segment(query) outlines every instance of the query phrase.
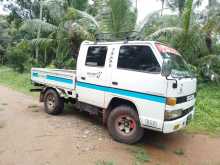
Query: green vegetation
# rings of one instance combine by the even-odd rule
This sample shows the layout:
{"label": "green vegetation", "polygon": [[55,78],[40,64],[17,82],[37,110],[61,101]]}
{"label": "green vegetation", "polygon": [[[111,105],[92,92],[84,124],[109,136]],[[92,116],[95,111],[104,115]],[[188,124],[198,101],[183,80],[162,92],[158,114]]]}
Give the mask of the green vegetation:
{"label": "green vegetation", "polygon": [[96,165],[113,165],[115,164],[111,161],[106,161],[102,160],[104,161],[98,161],[97,160]]}
{"label": "green vegetation", "polygon": [[183,149],[179,148],[180,149],[177,149],[173,152],[177,155],[181,155],[179,156],[184,155],[184,153]]}
{"label": "green vegetation", "polygon": [[187,131],[191,132],[206,133],[217,135],[220,135],[220,110],[219,112],[220,104],[220,85],[212,84],[200,84],[198,89],[197,100],[195,117],[191,124],[189,126],[187,130]]}
{"label": "green vegetation", "polygon": [[29,110],[30,108],[32,112],[39,112],[38,105],[34,104],[32,104],[28,106]]}
{"label": "green vegetation", "polygon": [[145,149],[142,148],[142,146],[138,146],[138,144],[136,147],[134,146],[129,147],[128,150],[133,154],[135,159],[134,162],[135,165],[141,165],[146,163],[150,161],[151,160],[149,155],[148,154]]}
{"label": "green vegetation", "polygon": [[30,105],[27,107],[30,109],[34,109],[38,107],[38,105],[34,104]]}
{"label": "green vegetation", "polygon": [[[39,67],[74,68],[77,62],[72,58],[77,56],[80,45],[83,40],[95,40],[95,34],[109,32],[113,34],[106,39],[113,40],[121,40],[121,38],[130,37],[137,39],[141,38],[145,40],[154,40],[166,43],[177,49],[184,57],[196,74],[199,81],[199,89],[198,93],[195,120],[192,122],[187,130],[193,132],[204,132],[220,134],[220,112],[218,108],[220,107],[220,88],[219,84],[220,80],[220,41],[219,37],[220,33],[220,2],[213,0],[209,0],[208,4],[204,10],[194,10],[201,5],[202,1],[198,0],[161,0],[162,9],[146,16],[144,20],[137,23],[137,10],[130,0],[93,0],[93,4],[86,0],[66,0],[62,1],[56,0],[25,1],[21,0],[16,0],[7,7],[12,12],[7,16],[0,16],[0,66],[0,83],[18,90],[25,93],[30,94],[29,90],[32,86],[30,80],[30,68],[34,66]],[[169,15],[164,13],[165,7],[179,12]],[[138,33],[131,32],[131,33],[119,35],[123,31],[137,31]],[[214,82],[217,84],[210,83],[210,81]],[[9,68],[13,68],[16,72]]]}
{"label": "green vegetation", "polygon": [[144,149],[139,149],[135,155],[135,160],[136,158],[135,163],[136,165],[140,165],[146,163],[150,161],[150,157]]}
{"label": "green vegetation", "polygon": [[0,67],[0,84],[2,84],[6,86],[11,87],[11,88],[27,94],[31,94],[34,95],[29,91],[32,87],[32,85],[30,79],[30,73],[21,73],[23,74],[14,71],[11,69],[7,67]]}
{"label": "green vegetation", "polygon": [[[0,63],[11,67],[20,72],[28,71],[33,66],[46,67],[67,68],[74,69],[76,62],[72,57],[77,56],[80,45],[83,40],[95,40],[95,34],[109,32],[113,35],[104,37],[109,40],[120,40],[126,37],[131,37],[136,39],[153,40],[164,42],[177,49],[184,57],[191,66],[198,76],[201,82],[205,80],[220,82],[220,68],[220,45],[219,43],[220,23],[220,3],[215,0],[209,0],[208,4],[204,10],[195,11],[196,8],[201,6],[202,1],[198,0],[161,0],[162,8],[160,10],[148,15],[141,21],[137,23],[137,10],[131,0],[93,0],[93,3],[87,0],[63,0],[65,1],[53,0],[29,1],[16,0],[7,7],[12,12],[7,16],[0,16]],[[169,15],[162,12],[168,8],[179,12]],[[121,33],[126,31],[130,31],[130,33]]]}

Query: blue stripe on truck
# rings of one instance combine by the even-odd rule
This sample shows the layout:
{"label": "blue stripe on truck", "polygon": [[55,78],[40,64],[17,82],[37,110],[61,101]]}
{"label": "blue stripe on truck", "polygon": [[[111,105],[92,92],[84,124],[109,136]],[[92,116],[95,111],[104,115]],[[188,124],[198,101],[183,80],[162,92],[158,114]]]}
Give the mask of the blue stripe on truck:
{"label": "blue stripe on truck", "polygon": [[82,82],[76,82],[76,86],[92,89],[100,91],[102,91],[116,94],[121,95],[137,98],[141,99],[148,100],[161,103],[165,103],[166,102],[166,98],[162,96],[151,95],[149,94],[143,93],[132,91],[126,90],[115,88],[108,87],[96,85]]}
{"label": "blue stripe on truck", "polygon": [[47,75],[46,78],[48,80],[56,81],[59,82],[69,84],[73,84],[73,80],[60,77],[53,76]]}
{"label": "blue stripe on truck", "polygon": [[38,77],[38,73],[37,72],[33,72],[32,75],[34,77]]}

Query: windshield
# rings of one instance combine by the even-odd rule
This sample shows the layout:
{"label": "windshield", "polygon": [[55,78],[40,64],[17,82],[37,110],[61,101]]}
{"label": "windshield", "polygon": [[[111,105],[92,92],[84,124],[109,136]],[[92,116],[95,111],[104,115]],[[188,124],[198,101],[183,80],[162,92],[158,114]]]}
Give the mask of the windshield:
{"label": "windshield", "polygon": [[169,68],[171,72],[171,76],[174,77],[180,78],[183,77],[194,77],[194,76],[189,66],[184,59],[179,53],[179,52],[172,48],[165,46],[166,45],[157,44],[157,47],[161,54],[164,60],[169,61],[164,64],[166,65],[170,65],[166,68]]}

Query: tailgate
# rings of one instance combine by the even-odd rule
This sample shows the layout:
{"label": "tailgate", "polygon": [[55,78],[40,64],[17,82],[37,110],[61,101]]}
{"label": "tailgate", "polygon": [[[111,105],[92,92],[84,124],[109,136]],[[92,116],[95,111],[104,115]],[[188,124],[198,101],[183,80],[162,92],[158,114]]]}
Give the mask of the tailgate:
{"label": "tailgate", "polygon": [[31,78],[32,82],[44,85],[58,88],[62,88],[71,90],[75,89],[75,70],[71,70],[55,69],[34,68],[33,68],[32,67],[31,74]]}

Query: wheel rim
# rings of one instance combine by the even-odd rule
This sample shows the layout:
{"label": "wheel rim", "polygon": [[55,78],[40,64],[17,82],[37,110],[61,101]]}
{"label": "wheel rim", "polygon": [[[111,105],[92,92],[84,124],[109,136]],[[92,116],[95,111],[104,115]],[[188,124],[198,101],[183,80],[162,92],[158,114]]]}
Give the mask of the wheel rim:
{"label": "wheel rim", "polygon": [[51,94],[50,93],[47,97],[47,106],[50,112],[51,111],[55,109],[55,97]]}
{"label": "wheel rim", "polygon": [[117,118],[115,124],[115,125],[117,132],[124,136],[128,136],[132,134],[133,134],[134,130],[135,132],[136,127],[136,123],[134,119],[132,117],[128,116],[121,116]]}

